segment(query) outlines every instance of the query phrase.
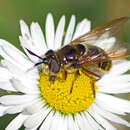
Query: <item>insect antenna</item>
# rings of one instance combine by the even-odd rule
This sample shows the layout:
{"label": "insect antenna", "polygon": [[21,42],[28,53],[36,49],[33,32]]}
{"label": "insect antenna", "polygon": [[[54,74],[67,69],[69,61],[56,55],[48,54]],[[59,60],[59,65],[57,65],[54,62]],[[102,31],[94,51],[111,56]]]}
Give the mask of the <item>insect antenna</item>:
{"label": "insect antenna", "polygon": [[45,62],[42,62],[44,61],[40,62],[39,62],[34,65],[34,67],[35,67]]}
{"label": "insect antenna", "polygon": [[33,69],[39,65],[45,62],[44,61],[45,58],[43,58],[37,55],[31,51],[29,49],[25,48],[28,52],[30,54],[37,57],[43,61],[37,62],[39,63],[33,64],[35,65],[27,70],[28,71],[29,71]]}
{"label": "insect antenna", "polygon": [[37,57],[42,60],[43,60],[43,58],[37,55],[31,51],[29,49],[25,48],[29,53],[30,54]]}
{"label": "insect antenna", "polygon": [[43,63],[43,61],[41,62],[37,62],[39,63],[34,64],[34,66],[28,69],[26,72],[28,72],[32,70],[39,65]]}

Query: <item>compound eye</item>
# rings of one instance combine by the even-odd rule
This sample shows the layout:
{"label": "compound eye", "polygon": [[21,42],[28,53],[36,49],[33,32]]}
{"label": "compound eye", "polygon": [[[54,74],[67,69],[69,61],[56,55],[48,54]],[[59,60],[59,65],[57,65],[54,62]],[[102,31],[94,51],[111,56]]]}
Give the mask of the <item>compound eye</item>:
{"label": "compound eye", "polygon": [[60,66],[56,60],[55,59],[51,59],[49,65],[48,64],[50,72],[57,73],[60,71]]}

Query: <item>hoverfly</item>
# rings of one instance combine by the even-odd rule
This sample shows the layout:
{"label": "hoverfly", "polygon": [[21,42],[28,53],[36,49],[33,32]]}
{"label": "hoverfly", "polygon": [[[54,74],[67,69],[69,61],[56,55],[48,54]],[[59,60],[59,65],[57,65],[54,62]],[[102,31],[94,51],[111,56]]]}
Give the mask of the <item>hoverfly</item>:
{"label": "hoverfly", "polygon": [[[43,63],[44,70],[43,68],[44,73],[50,76],[49,80],[50,82],[54,82],[58,77],[57,78],[57,73],[61,72],[61,71],[65,73],[65,80],[67,76],[67,73],[71,73],[74,72],[75,74],[75,81],[77,78],[79,74],[80,76],[79,69],[83,71],[85,73],[93,76],[97,78],[94,79],[99,79],[101,78],[99,74],[97,73],[102,73],[109,72],[111,68],[112,64],[112,60],[118,60],[125,57],[130,56],[130,51],[125,48],[118,45],[113,46],[110,50],[106,51],[97,46],[96,46],[92,44],[100,38],[101,40],[108,38],[117,32],[126,21],[128,21],[129,17],[122,17],[117,19],[116,19],[109,22],[96,28],[89,32],[72,41],[67,45],[55,51],[51,50],[48,50],[43,57],[41,57],[35,54],[26,48],[29,53],[41,59],[41,62],[36,63],[35,66],[36,66]],[[70,92],[71,93],[73,88],[73,84]],[[97,71],[92,71],[95,69]],[[94,91],[94,87],[93,89],[93,93]]]}

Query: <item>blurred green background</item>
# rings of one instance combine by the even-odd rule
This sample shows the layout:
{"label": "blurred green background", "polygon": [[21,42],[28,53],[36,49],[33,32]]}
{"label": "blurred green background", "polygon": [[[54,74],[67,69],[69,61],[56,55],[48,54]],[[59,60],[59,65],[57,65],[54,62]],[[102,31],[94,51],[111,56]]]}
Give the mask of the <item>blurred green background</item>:
{"label": "blurred green background", "polygon": [[[1,39],[5,39],[13,44],[20,49],[19,41],[18,36],[20,35],[19,20],[22,19],[29,25],[30,25],[32,21],[36,21],[39,23],[43,30],[44,30],[45,19],[48,12],[52,13],[55,20],[55,25],[57,25],[58,21],[63,14],[66,16],[66,20],[68,24],[71,14],[75,14],[77,19],[77,22],[81,21],[83,18],[87,18],[92,21],[92,28],[93,28],[98,25],[102,24],[118,17],[125,16],[130,16],[130,0],[0,0],[0,37]],[[130,43],[130,22],[128,22],[124,27],[118,34],[117,37],[121,40]],[[1,118],[0,119],[0,130],[4,130],[5,127],[11,120],[16,115],[12,116],[7,115]],[[124,130],[128,130],[129,128],[115,124],[114,125],[118,128],[116,129]],[[118,95],[125,98],[130,99],[130,94],[126,95]],[[126,116],[126,119],[130,121],[129,116]],[[22,127],[21,130],[23,129]]]}

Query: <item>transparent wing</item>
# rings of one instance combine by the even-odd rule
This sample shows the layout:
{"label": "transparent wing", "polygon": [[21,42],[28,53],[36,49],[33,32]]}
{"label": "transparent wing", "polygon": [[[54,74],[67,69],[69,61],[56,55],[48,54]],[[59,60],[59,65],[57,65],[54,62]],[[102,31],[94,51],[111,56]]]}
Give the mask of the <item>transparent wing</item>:
{"label": "transparent wing", "polygon": [[[110,60],[117,60],[128,57],[130,56],[130,44],[124,44],[123,45],[118,42],[111,48],[111,49],[104,53],[101,53],[94,55],[91,56],[87,55],[81,60],[79,62],[80,65],[86,64],[87,65],[92,65],[97,64],[103,61]],[[125,45],[125,48],[124,46]]]}
{"label": "transparent wing", "polygon": [[93,43],[98,39],[100,38],[101,40],[104,39],[108,38],[113,35],[120,30],[120,29],[124,23],[128,21],[129,17],[120,17],[122,18],[118,18],[109,22],[98,27],[97,27],[90,32],[83,35],[71,42],[72,44],[76,44],[84,42],[89,43]]}
{"label": "transparent wing", "polygon": [[102,54],[104,53],[99,53],[99,54],[91,56],[89,56],[87,55],[78,62],[79,65],[87,65],[87,66],[91,65],[95,65],[101,62],[102,61],[104,61],[108,59],[109,58],[105,55],[104,54],[106,53]]}
{"label": "transparent wing", "polygon": [[106,52],[109,57],[113,60],[116,60],[130,56],[130,43],[123,43],[119,41],[117,41],[113,46],[112,48],[111,48]]}
{"label": "transparent wing", "polygon": [[[89,65],[87,66],[92,65],[94,65],[104,61],[113,60],[117,60],[128,57],[129,55],[130,57],[130,44],[128,43],[124,43],[117,41],[110,49],[106,51],[100,50],[100,53],[96,54],[96,52],[94,55],[94,49],[93,52],[89,54],[87,52],[87,55],[86,55],[80,60],[78,64],[81,65]],[[98,46],[97,48],[99,49]]]}

